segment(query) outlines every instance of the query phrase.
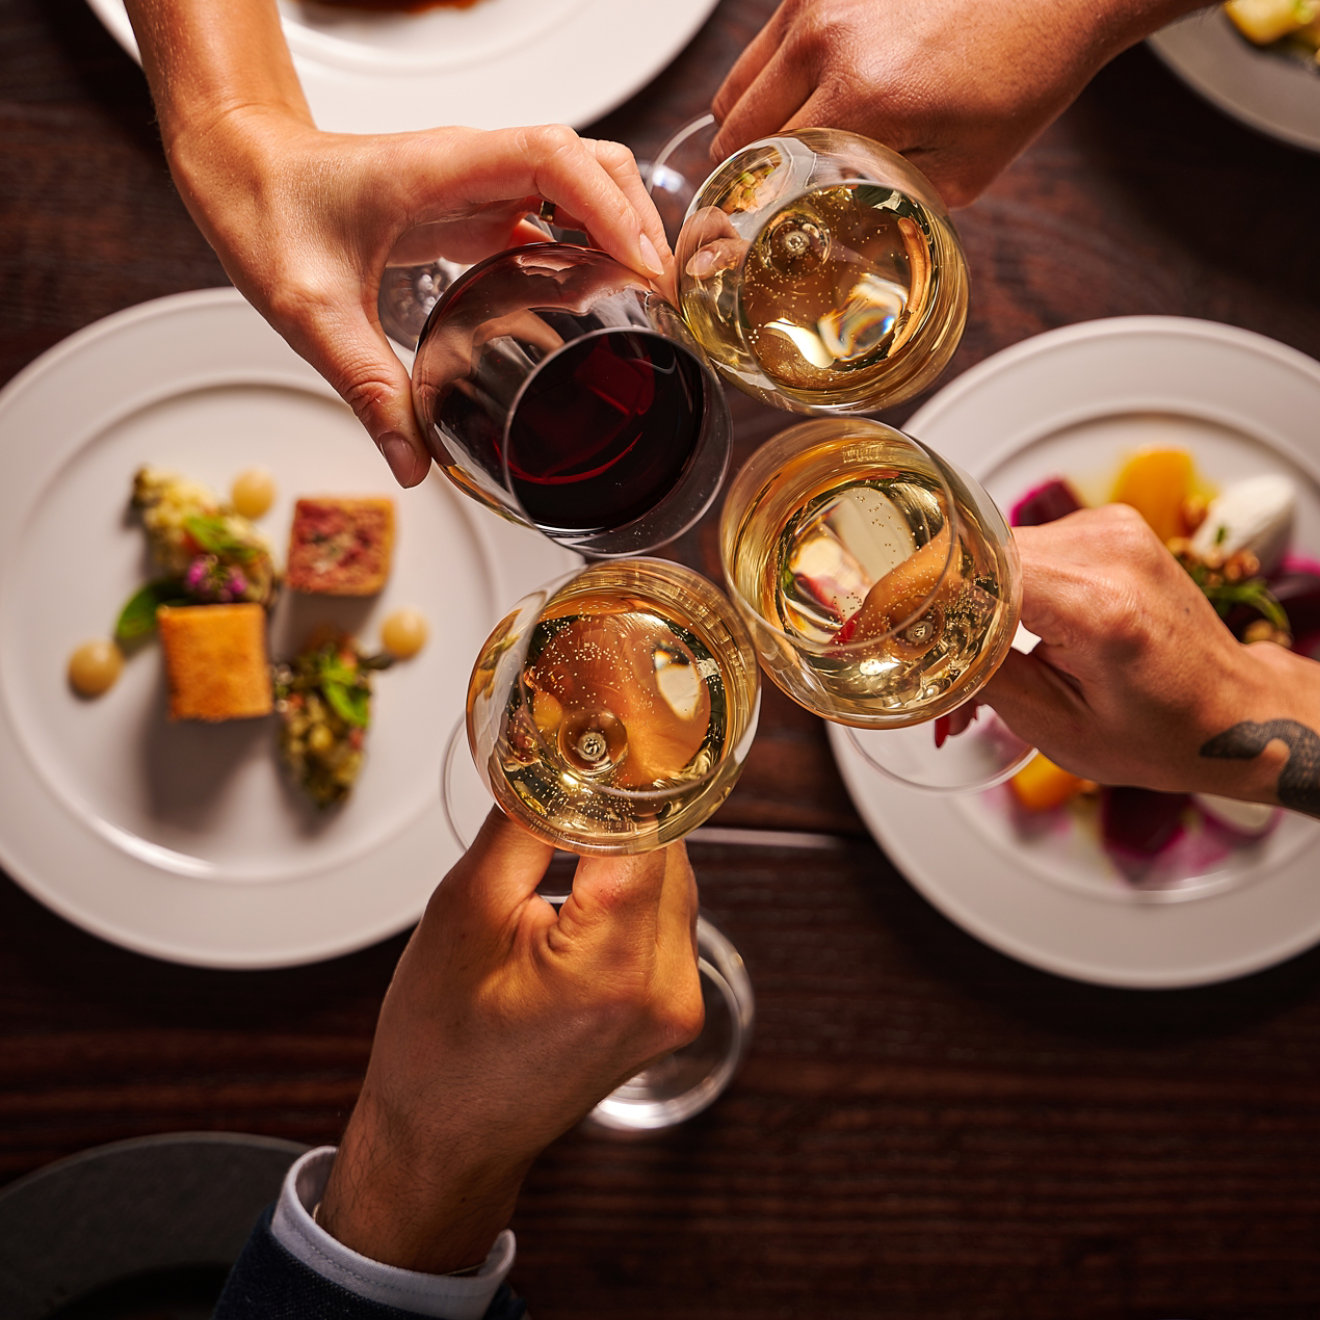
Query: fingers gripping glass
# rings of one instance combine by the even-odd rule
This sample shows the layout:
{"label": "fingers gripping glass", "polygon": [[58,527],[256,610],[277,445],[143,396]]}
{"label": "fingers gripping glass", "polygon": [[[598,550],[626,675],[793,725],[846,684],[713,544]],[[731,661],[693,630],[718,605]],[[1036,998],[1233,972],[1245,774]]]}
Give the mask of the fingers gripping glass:
{"label": "fingers gripping glass", "polygon": [[820,419],[789,428],[759,449],[731,484],[720,518],[720,549],[727,585],[746,621],[765,670],[777,685],[801,705],[843,726],[871,765],[900,782],[937,791],[986,787],[1012,774],[1032,752],[986,709],[966,706],[1003,661],[1017,629],[1021,592],[1016,548],[1001,513],[980,487],[909,436],[874,420]]}

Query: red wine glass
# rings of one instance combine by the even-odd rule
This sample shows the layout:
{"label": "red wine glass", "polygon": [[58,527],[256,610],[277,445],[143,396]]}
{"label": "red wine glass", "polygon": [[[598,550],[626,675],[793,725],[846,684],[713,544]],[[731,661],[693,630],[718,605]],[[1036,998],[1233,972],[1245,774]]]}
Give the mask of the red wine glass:
{"label": "red wine glass", "polygon": [[463,272],[439,297],[421,334],[412,371],[414,408],[436,460],[459,489],[506,517],[537,529],[568,547],[596,556],[635,555],[665,544],[691,526],[709,506],[722,482],[730,453],[731,423],[721,387],[678,314],[647,280],[598,251],[564,243],[542,243],[504,251]]}

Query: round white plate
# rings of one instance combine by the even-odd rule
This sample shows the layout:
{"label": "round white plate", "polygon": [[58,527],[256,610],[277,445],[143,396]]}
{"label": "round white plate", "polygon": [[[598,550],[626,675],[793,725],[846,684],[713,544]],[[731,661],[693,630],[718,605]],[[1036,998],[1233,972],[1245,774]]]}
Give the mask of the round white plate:
{"label": "round white plate", "polygon": [[[0,445],[6,476],[0,487],[0,863],[36,897],[88,931],[140,952],[181,962],[224,967],[269,967],[307,962],[365,946],[412,924],[458,852],[439,801],[439,773],[446,742],[461,713],[470,665],[503,606],[579,561],[552,542],[491,515],[453,490],[438,472],[414,490],[400,491],[348,408],[232,288],[162,298],[109,317],[52,348],[0,391]],[[397,537],[392,574],[381,596],[351,601],[283,594],[271,619],[271,653],[288,655],[319,622],[337,623],[375,650],[383,616],[405,603],[423,610],[432,634],[422,654],[377,676],[365,768],[347,803],[319,814],[288,784],[277,763],[275,717],[210,725],[168,722],[161,657],[154,641],[130,656],[118,685],[95,702],[78,699],[65,682],[66,657],[85,638],[109,635],[123,602],[149,574],[144,532],[127,510],[133,472],[145,462],[179,471],[223,494],[242,467],[262,463],[276,476],[279,499],[260,523],[282,563],[295,499],[310,494],[388,494],[396,500]]]}
{"label": "round white plate", "polygon": [[[985,794],[941,797],[896,786],[871,771],[837,726],[829,729],[833,750],[858,811],[881,846],[916,888],[952,920],[1000,951],[1051,972],[1104,985],[1155,988],[1208,983],[1259,970],[1320,941],[1320,822],[1290,814],[1260,843],[1203,859],[1195,883],[1163,890],[1139,888],[1127,881],[1089,832],[1059,812],[1029,828],[1016,824],[1002,788]],[[1320,552],[1320,364],[1272,340],[1227,326],[1181,318],[1133,317],[1083,323],[1036,337],[985,360],[944,389],[913,416],[906,429],[978,478],[1006,511],[1031,486],[1058,475],[1075,479],[1083,495],[1097,501],[1126,453],[1150,444],[1180,444],[1193,452],[1200,472],[1219,485],[1257,471],[1282,471],[1297,481],[1299,502],[1293,545]]]}
{"label": "round white plate", "polygon": [[1195,91],[1227,113],[1259,131],[1303,148],[1320,151],[1320,68],[1278,50],[1257,47],[1243,37],[1217,4],[1177,21],[1149,38],[1149,44],[1162,61]]}
{"label": "round white plate", "polygon": [[[702,25],[719,0],[665,0],[664,4],[640,6],[636,0],[478,0],[468,8],[437,8],[414,13],[374,13],[315,4],[315,0],[280,0],[285,33],[315,121],[324,130],[358,133],[406,131],[453,124],[487,128],[558,122],[583,127],[611,111],[663,70]],[[123,48],[140,63],[140,55],[122,0],[87,0],[91,8]]]}

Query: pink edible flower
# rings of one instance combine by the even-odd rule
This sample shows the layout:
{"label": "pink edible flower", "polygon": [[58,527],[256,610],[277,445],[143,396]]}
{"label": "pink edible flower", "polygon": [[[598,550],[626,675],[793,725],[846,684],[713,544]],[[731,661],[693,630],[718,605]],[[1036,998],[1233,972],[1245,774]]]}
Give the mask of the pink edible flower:
{"label": "pink edible flower", "polygon": [[206,556],[199,556],[191,561],[186,571],[185,578],[186,585],[189,590],[195,592],[200,589],[208,574],[209,566]]}

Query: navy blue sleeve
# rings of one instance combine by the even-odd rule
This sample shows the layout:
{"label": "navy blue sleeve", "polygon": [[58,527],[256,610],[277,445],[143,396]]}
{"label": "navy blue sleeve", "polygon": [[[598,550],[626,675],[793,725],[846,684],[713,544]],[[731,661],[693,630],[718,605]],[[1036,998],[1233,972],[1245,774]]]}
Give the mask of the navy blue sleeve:
{"label": "navy blue sleeve", "polygon": [[[327,1280],[295,1258],[273,1237],[270,1227],[273,1208],[269,1206],[259,1219],[231,1273],[213,1315],[213,1320],[417,1320],[416,1313],[359,1298],[334,1282]],[[520,1320],[527,1315],[524,1303],[503,1284],[486,1312],[484,1320]]]}

